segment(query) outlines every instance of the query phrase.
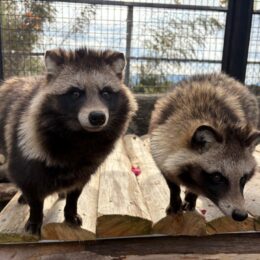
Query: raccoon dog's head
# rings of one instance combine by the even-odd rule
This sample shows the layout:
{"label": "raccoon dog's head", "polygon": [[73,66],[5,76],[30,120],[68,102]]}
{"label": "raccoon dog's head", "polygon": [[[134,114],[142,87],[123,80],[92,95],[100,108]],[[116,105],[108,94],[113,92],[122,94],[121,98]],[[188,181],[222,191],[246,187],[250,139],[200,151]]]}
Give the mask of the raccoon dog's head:
{"label": "raccoon dog's head", "polygon": [[[66,51],[62,49],[58,49],[47,51],[45,55],[45,63],[47,71],[47,82],[44,93],[42,94],[44,106],[40,109],[43,113],[55,116],[55,120],[60,123],[60,127],[76,131],[84,130],[90,132],[99,132],[111,127],[118,127],[114,121],[116,115],[120,114],[125,122],[129,114],[135,110],[134,105],[127,94],[128,90],[122,81],[125,64],[125,59],[123,53],[116,52],[108,50],[104,51],[96,51],[83,48],[75,51]],[[47,121],[52,120],[47,117]]]}
{"label": "raccoon dog's head", "polygon": [[252,153],[260,138],[260,132],[256,130],[252,131],[246,131],[239,129],[226,130],[225,135],[220,133],[217,129],[208,125],[200,125],[194,131],[185,149],[180,151],[169,157],[164,166],[168,169],[170,175],[171,170],[177,171],[177,181],[182,184],[195,193],[204,195],[214,202],[221,210],[225,215],[232,216],[233,220],[242,221],[247,218],[247,212],[244,207],[244,201],[243,192],[245,184],[251,179],[255,171],[256,163]]}

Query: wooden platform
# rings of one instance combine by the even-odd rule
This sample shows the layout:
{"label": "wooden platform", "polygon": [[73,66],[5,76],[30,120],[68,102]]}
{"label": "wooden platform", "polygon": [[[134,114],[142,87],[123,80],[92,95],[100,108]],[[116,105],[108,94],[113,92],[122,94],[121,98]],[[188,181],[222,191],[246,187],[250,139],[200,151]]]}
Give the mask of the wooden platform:
{"label": "wooden platform", "polygon": [[[114,150],[85,187],[78,203],[79,212],[83,219],[83,226],[75,228],[64,223],[63,212],[65,200],[60,198],[55,194],[46,199],[44,207],[44,222],[42,228],[42,238],[34,237],[24,233],[24,225],[28,217],[28,206],[18,204],[17,200],[19,196],[19,191],[0,213],[0,242],[10,242],[33,241],[41,239],[48,240],[91,240],[101,238],[158,234],[202,236],[229,232],[252,231],[260,231],[260,176],[259,172],[247,185],[245,191],[246,202],[250,217],[242,222],[235,222],[231,218],[223,216],[221,212],[207,199],[200,197],[195,212],[184,212],[173,217],[165,215],[165,211],[169,201],[169,192],[166,182],[155,164],[149,151],[149,138],[140,138],[134,135],[127,135],[118,142]],[[260,148],[256,147],[255,156],[260,166]]]}

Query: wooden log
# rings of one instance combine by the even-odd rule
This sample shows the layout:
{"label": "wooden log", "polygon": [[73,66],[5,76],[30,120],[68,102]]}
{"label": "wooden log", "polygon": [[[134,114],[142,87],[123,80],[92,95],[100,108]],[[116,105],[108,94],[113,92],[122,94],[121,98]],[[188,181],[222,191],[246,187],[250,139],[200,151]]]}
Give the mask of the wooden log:
{"label": "wooden log", "polygon": [[207,223],[207,234],[211,234],[209,235],[216,234],[232,232],[238,232],[255,231],[255,221],[254,219],[250,217],[243,221],[241,222],[235,221],[230,217],[224,216],[213,220],[212,221]]}
{"label": "wooden log", "polygon": [[125,146],[132,164],[135,167],[139,167],[142,173],[136,177],[153,222],[153,232],[157,233],[175,235],[204,235],[206,232],[206,226],[204,218],[196,212],[186,212],[172,216],[166,216],[166,209],[169,203],[169,189],[164,178],[155,163],[149,151],[149,141],[147,135],[143,140],[135,135],[126,135],[124,138]]}
{"label": "wooden log", "polygon": [[13,196],[17,193],[18,190],[14,184],[10,183],[0,183],[0,199],[1,203],[3,201],[7,201],[11,200]]}
{"label": "wooden log", "polygon": [[73,226],[69,225],[68,223],[64,222],[64,213],[65,199],[57,200],[53,206],[48,212],[45,218],[41,233],[43,239],[50,240],[90,240],[96,238],[96,229],[97,209],[98,197],[99,183],[100,171],[97,171],[91,178],[84,188],[78,201],[78,212],[82,219],[83,223],[81,227]]}
{"label": "wooden log", "polygon": [[132,165],[132,166],[137,167],[141,170],[141,174],[136,178],[142,193],[144,199],[150,214],[153,224],[155,224],[164,217],[166,216],[166,209],[168,205],[169,201],[169,190],[167,186],[166,182],[160,171],[157,167],[151,155],[148,151],[144,145],[142,140],[138,136],[134,135],[125,135],[124,140],[125,146]]}
{"label": "wooden log", "polygon": [[[38,236],[31,235],[24,231],[24,227],[28,218],[29,212],[29,206],[26,204],[19,204],[18,199],[21,193],[19,191],[0,213],[0,243],[12,242],[33,241],[40,239]],[[52,205],[57,198],[57,194],[50,196],[45,199],[44,208],[44,215]]]}
{"label": "wooden log", "polygon": [[205,220],[201,214],[200,214],[196,211],[188,211],[190,212],[185,212],[179,213],[173,216],[167,216],[163,218],[153,226],[153,232],[158,234],[179,235],[199,236],[206,235],[206,225]]}
{"label": "wooden log", "polygon": [[146,234],[150,233],[151,229],[151,218],[149,214],[135,176],[131,171],[131,164],[125,150],[122,140],[119,140],[114,150],[101,167],[100,188],[98,206],[97,235],[99,237],[105,237],[126,236]]}

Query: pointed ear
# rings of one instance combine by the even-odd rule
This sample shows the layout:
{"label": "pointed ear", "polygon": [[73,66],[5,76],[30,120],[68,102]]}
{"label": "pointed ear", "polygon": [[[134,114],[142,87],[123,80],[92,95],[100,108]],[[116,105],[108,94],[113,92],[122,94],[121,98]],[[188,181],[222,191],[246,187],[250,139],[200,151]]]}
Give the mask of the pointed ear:
{"label": "pointed ear", "polygon": [[260,142],[260,131],[256,130],[252,132],[249,136],[246,141],[246,146],[252,148],[253,151],[255,147],[255,146],[259,144]]}
{"label": "pointed ear", "polygon": [[110,65],[112,69],[121,80],[123,76],[123,72],[126,63],[124,54],[119,52],[110,52],[106,60],[109,65]]}
{"label": "pointed ear", "polygon": [[64,62],[64,57],[61,52],[57,49],[53,49],[55,50],[50,50],[46,51],[45,56],[45,65],[47,72],[48,78],[50,79],[55,77],[60,71]]}
{"label": "pointed ear", "polygon": [[193,135],[191,141],[191,147],[197,150],[201,153],[202,153],[208,150],[214,143],[218,142],[222,142],[223,138],[222,137],[217,131],[216,129],[210,126],[206,125],[200,125],[195,131]]}

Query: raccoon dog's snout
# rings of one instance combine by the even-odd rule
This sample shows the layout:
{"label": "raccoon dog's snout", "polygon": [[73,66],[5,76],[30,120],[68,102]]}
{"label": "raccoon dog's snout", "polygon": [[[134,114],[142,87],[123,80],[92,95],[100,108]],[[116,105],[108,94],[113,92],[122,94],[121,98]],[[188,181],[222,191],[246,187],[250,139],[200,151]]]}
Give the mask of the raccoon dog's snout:
{"label": "raccoon dog's snout", "polygon": [[109,112],[105,109],[100,109],[94,110],[90,109],[86,108],[88,109],[84,109],[79,113],[78,118],[79,121],[81,125],[86,131],[93,132],[101,131],[105,127],[107,126],[109,119]]}
{"label": "raccoon dog's snout", "polygon": [[243,221],[248,217],[248,213],[246,211],[238,209],[234,209],[232,213],[232,218],[236,221]]}
{"label": "raccoon dog's snout", "polygon": [[89,121],[92,126],[102,126],[106,121],[106,115],[101,111],[94,111],[89,114]]}

